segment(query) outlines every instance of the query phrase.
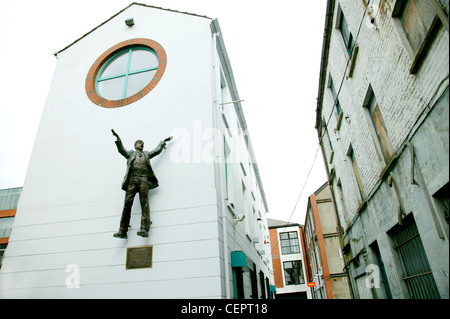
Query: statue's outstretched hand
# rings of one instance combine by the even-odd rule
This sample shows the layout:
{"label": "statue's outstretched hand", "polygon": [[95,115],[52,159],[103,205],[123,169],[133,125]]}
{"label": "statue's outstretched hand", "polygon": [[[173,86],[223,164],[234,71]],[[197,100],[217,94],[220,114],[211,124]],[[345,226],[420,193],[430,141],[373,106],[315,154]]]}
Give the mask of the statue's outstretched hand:
{"label": "statue's outstretched hand", "polygon": [[114,129],[111,129],[112,134],[119,140],[120,140],[120,138],[116,132],[115,133]]}
{"label": "statue's outstretched hand", "polygon": [[165,139],[161,142],[163,148],[165,149],[166,147],[166,142],[167,142],[173,139],[173,136],[171,136]]}

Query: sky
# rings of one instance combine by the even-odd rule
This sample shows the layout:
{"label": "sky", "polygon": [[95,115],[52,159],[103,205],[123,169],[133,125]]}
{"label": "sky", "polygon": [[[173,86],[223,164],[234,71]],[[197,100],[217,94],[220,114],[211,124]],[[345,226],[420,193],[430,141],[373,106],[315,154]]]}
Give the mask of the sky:
{"label": "sky", "polygon": [[[315,117],[326,6],[326,0],[307,1],[303,0],[142,0],[137,2],[169,9],[203,15],[218,19],[235,79],[243,110],[269,208],[268,218],[304,224],[308,197],[327,181],[323,158],[315,128]],[[54,53],[64,48],[133,2],[129,0],[82,0],[72,1],[50,0],[0,0],[0,189],[23,186],[32,149],[52,77],[57,63]],[[274,53],[282,51],[281,58]]]}

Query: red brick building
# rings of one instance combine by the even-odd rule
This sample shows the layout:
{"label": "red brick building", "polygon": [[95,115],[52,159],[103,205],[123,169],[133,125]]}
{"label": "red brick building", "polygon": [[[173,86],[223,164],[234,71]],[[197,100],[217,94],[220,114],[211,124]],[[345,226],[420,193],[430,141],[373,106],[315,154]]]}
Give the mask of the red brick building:
{"label": "red brick building", "polygon": [[308,271],[306,266],[307,264],[305,250],[303,230],[303,226],[299,224],[276,220],[272,219],[268,219],[269,230],[274,278],[276,290],[275,299],[311,299],[310,290],[307,285]]}

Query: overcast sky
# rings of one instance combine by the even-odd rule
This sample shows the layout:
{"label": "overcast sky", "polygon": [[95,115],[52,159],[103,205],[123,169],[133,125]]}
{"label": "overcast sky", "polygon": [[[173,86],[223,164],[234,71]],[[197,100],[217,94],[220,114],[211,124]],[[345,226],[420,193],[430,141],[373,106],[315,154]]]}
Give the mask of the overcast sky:
{"label": "overcast sky", "polygon": [[[307,198],[326,181],[326,174],[316,132],[314,128],[316,103],[325,15],[326,0],[276,0],[177,0],[145,1],[136,2],[206,16],[218,19],[237,85],[249,131],[269,207],[268,217],[303,224],[306,212]],[[23,186],[30,155],[50,84],[57,62],[54,54],[130,4],[131,0],[83,0],[73,1],[51,0],[0,0],[0,189]],[[282,51],[282,58],[274,53]],[[301,193],[296,210],[294,208]]]}

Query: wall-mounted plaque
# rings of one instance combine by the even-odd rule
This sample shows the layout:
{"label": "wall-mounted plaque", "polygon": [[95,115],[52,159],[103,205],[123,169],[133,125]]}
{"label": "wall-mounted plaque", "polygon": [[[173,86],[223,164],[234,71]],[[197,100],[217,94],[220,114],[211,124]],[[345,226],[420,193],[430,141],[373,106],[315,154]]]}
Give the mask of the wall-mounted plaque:
{"label": "wall-mounted plaque", "polygon": [[142,246],[140,247],[135,247],[127,248],[126,269],[130,269],[151,268],[152,266],[152,254],[153,246]]}

